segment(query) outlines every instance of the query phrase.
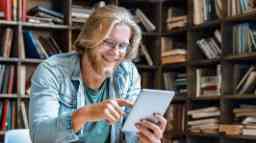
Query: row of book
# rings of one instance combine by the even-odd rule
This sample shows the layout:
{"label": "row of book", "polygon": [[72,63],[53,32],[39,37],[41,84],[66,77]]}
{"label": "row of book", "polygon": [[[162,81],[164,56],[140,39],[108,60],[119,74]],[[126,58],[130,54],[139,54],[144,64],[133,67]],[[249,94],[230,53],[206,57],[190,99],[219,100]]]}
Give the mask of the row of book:
{"label": "row of book", "polygon": [[186,110],[186,106],[185,108],[184,104],[173,104],[171,105],[170,105],[166,113],[166,116],[165,114],[168,123],[167,124],[166,132],[184,132],[185,130],[185,122]]}
{"label": "row of book", "polygon": [[204,23],[206,21],[213,20],[219,18],[221,18],[223,14],[223,7],[222,0],[193,0],[193,24],[196,25]]}
{"label": "row of book", "polygon": [[214,36],[203,38],[200,39],[196,41],[197,46],[199,47],[204,54],[207,59],[215,59],[220,57],[222,53],[221,46],[222,38],[219,30],[215,30],[214,32]]}
{"label": "row of book", "polygon": [[249,23],[244,23],[234,26],[232,30],[233,30],[232,36],[233,42],[233,54],[236,55],[240,55],[249,53],[254,52],[256,51],[256,43],[255,34],[256,30],[255,23],[251,22],[247,22]]}
{"label": "row of book", "polygon": [[255,10],[256,6],[255,1],[253,0],[227,0],[227,7],[228,5],[227,11],[228,16],[233,16],[245,14],[249,12],[251,12]]}
{"label": "row of book", "polygon": [[[15,49],[17,46],[17,42],[13,39],[16,39],[14,30],[11,28],[0,29],[0,46],[2,47],[0,50],[0,56],[4,57],[5,58],[12,57],[16,57],[21,54],[21,58],[39,58],[43,59],[55,54],[60,53],[62,52],[61,48],[54,38],[53,38],[51,34],[46,32],[39,32],[25,31],[24,34],[24,40],[23,38],[25,45],[24,49],[19,51],[20,53]],[[24,53],[21,52],[23,51]]]}
{"label": "row of book", "polygon": [[[26,16],[26,12],[27,0],[1,0],[0,3],[0,19],[4,19],[9,21],[11,20],[15,21],[20,17],[22,21],[24,21]],[[19,11],[18,7],[18,3],[22,8]],[[20,13],[20,15],[17,14]]]}
{"label": "row of book", "polygon": [[178,94],[186,94],[187,92],[187,82],[188,84],[187,78],[187,74],[185,73],[166,72],[163,73],[164,89],[169,90],[176,90],[174,91]]}

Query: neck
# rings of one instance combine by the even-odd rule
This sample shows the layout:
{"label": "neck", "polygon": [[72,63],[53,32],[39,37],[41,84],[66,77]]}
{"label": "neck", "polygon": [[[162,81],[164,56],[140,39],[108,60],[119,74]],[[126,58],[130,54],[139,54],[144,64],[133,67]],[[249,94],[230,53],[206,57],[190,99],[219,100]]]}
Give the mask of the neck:
{"label": "neck", "polygon": [[92,63],[86,54],[82,56],[81,55],[80,65],[81,73],[83,81],[84,81],[89,88],[94,89],[99,89],[101,85],[104,81],[106,78],[106,76],[100,74],[96,72],[96,71],[92,65]]}

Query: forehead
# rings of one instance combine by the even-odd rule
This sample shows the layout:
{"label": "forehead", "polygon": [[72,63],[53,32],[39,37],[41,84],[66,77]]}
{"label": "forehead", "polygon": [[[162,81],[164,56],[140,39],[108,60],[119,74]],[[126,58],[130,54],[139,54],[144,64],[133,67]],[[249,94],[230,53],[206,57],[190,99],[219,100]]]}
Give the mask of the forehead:
{"label": "forehead", "polygon": [[122,24],[117,24],[117,26],[116,24],[110,33],[109,38],[113,39],[120,42],[128,42],[131,37],[131,29],[128,25]]}

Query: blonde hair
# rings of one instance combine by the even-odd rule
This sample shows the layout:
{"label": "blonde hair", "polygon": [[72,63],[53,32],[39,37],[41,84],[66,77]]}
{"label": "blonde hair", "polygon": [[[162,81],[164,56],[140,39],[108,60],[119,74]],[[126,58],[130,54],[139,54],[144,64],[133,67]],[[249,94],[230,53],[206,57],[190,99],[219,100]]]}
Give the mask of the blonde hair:
{"label": "blonde hair", "polygon": [[141,31],[139,27],[134,20],[133,16],[131,15],[129,11],[124,8],[112,5],[108,5],[100,8],[97,8],[88,19],[83,27],[81,32],[80,33],[73,46],[80,54],[83,54],[89,50],[94,48],[96,47],[104,41],[110,34],[115,25],[120,24],[124,24],[130,27],[132,31],[132,35],[130,41],[130,47],[126,55],[126,59],[132,59],[136,57],[138,49],[141,39]]}

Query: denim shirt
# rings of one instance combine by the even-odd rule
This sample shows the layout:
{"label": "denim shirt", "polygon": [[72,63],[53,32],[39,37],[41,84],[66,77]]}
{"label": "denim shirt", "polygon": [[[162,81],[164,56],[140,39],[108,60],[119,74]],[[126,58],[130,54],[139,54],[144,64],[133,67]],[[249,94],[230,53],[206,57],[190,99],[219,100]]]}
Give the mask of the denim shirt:
{"label": "denim shirt", "polygon": [[[86,106],[85,99],[83,82],[81,78],[80,69],[80,57],[78,53],[70,53],[66,54],[61,54],[53,56],[41,63],[36,70],[32,78],[30,101],[29,109],[30,133],[33,143],[63,143],[78,142],[79,136],[83,136],[82,128],[79,132],[75,133],[72,129],[72,113],[81,107]],[[126,99],[131,101],[135,101],[140,91],[140,77],[134,64],[129,61],[124,61],[118,66],[110,79],[109,90],[109,96],[111,99],[120,98]],[[121,130],[125,117],[118,122],[111,126],[111,133],[110,137],[111,143],[136,143],[138,139],[135,133],[123,133]],[[124,107],[126,112],[130,111]]]}

